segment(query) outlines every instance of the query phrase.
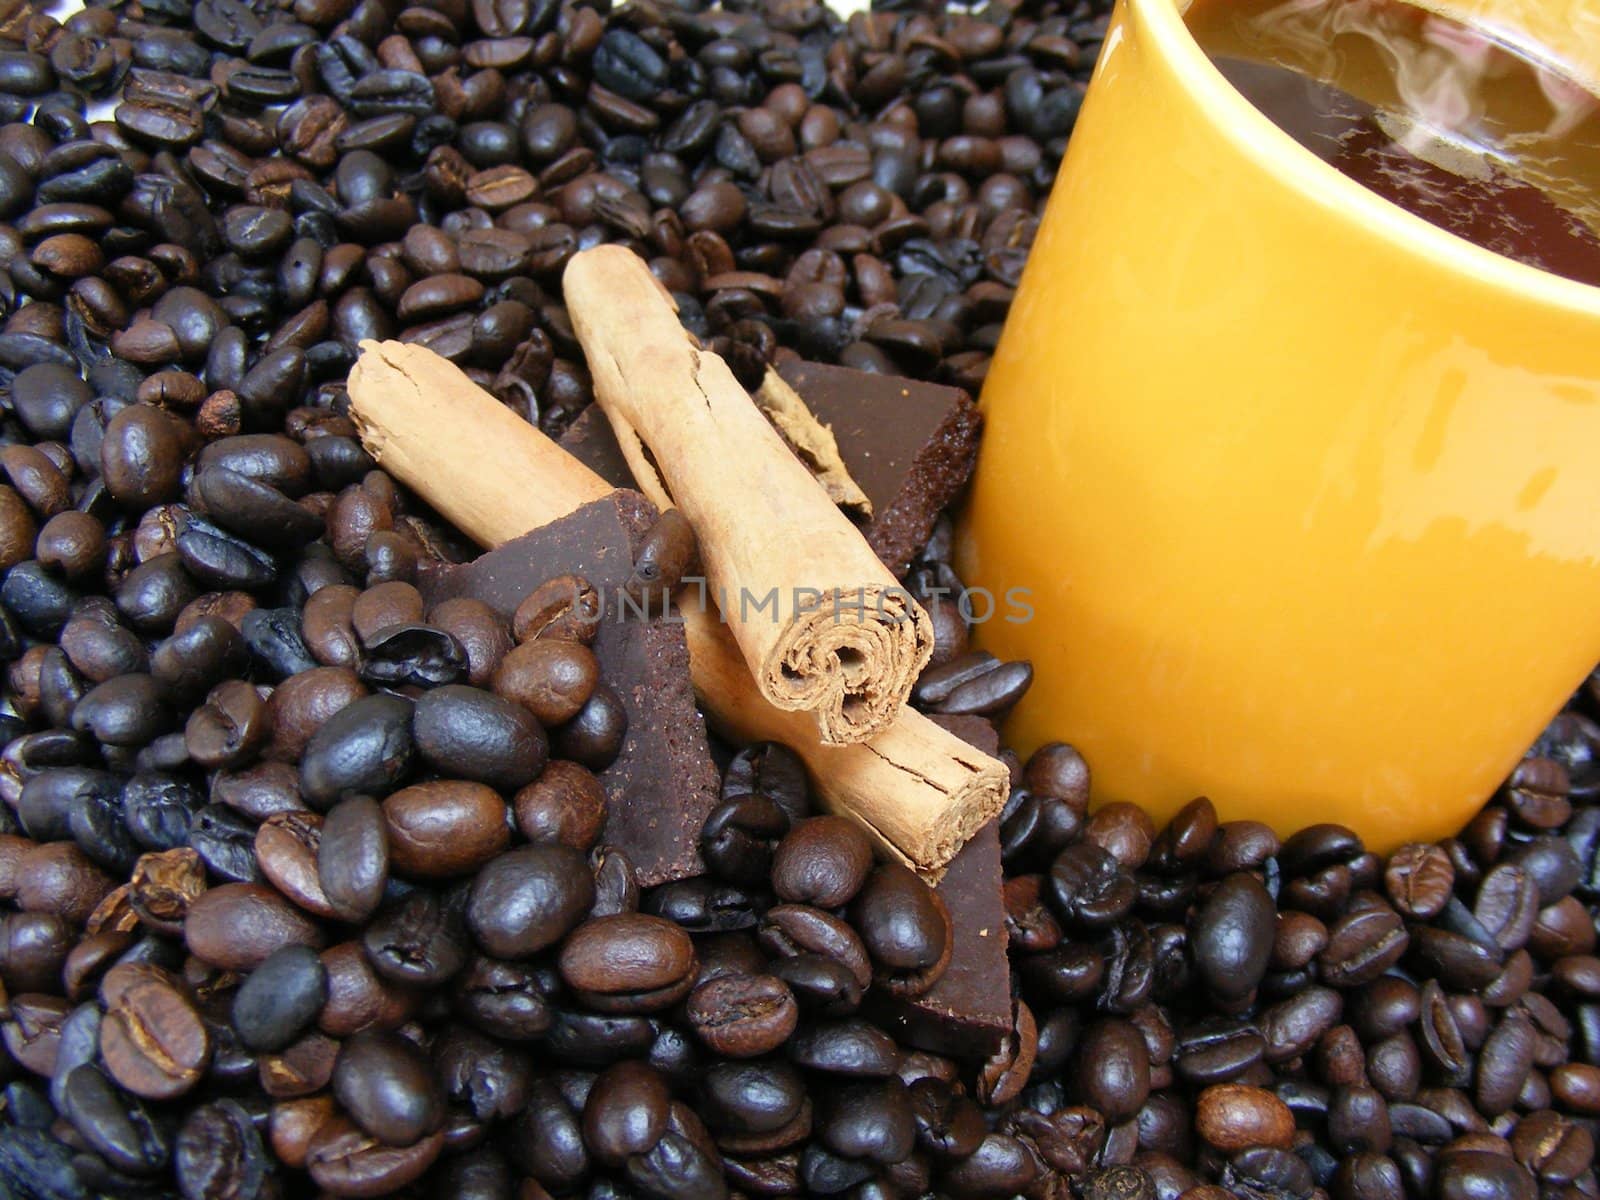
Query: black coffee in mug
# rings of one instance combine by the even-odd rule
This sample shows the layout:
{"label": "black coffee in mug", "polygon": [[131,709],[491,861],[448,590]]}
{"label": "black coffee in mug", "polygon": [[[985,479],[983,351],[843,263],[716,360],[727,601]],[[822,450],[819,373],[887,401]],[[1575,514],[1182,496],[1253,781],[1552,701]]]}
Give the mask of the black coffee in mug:
{"label": "black coffee in mug", "polygon": [[1398,0],[1193,0],[1184,17],[1197,42],[1236,89],[1300,144],[1373,192],[1452,233],[1511,259],[1588,284],[1600,285],[1600,99],[1558,67],[1488,32]]}

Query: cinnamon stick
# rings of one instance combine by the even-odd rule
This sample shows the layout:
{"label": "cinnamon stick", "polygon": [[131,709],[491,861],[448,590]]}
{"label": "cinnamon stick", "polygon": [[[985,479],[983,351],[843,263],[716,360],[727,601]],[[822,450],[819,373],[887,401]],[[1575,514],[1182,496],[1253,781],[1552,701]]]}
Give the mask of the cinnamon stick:
{"label": "cinnamon stick", "polygon": [[[370,453],[391,473],[449,516],[468,537],[489,548],[552,521],[611,491],[611,486],[484,392],[445,359],[415,346],[366,342],[350,380],[351,414]],[[886,852],[934,882],[966,839],[1002,808],[1009,780],[1006,768],[911,709],[903,709],[884,731],[868,741],[842,746],[824,744],[810,714],[773,707],[759,696],[744,660],[715,613],[688,606],[682,610],[695,689],[715,723],[744,740],[782,740],[806,762],[821,804],[831,811],[857,818]]]}
{"label": "cinnamon stick", "polygon": [[778,709],[761,698],[726,624],[696,609],[684,610],[694,683],[715,727],[741,742],[780,741],[800,755],[828,809],[857,818],[883,850],[937,883],[950,859],[1003,806],[1009,782],[1002,765],[909,707],[874,738],[847,745],[827,745],[818,738],[815,724],[805,713]]}
{"label": "cinnamon stick", "polygon": [[[349,376],[351,416],[369,453],[396,477],[411,485],[453,524],[482,545],[494,546],[568,514],[574,509],[615,490],[527,422],[479,388],[448,360],[424,347],[393,341],[367,341],[360,343],[360,355]],[[450,478],[448,487],[426,482],[436,471]]]}
{"label": "cinnamon stick", "polygon": [[621,246],[600,246],[573,256],[564,273],[564,293],[571,322],[585,351],[598,400],[611,421],[641,490],[659,505],[677,504],[697,532],[708,581],[761,696],[779,709],[814,712],[823,743],[838,744],[864,740],[893,725],[933,647],[932,622],[877,558],[864,539],[772,428],[721,358],[694,345],[676,318],[671,300],[639,257]]}

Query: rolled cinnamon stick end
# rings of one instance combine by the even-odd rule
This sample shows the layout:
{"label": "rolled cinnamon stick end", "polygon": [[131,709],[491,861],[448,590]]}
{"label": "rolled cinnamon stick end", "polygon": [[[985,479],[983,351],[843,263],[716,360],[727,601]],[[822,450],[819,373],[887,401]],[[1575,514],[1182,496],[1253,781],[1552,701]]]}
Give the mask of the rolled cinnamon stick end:
{"label": "rolled cinnamon stick end", "polygon": [[701,613],[685,610],[685,624],[696,688],[712,711],[712,725],[742,741],[777,741],[791,747],[804,762],[828,810],[856,817],[885,853],[918,871],[929,883],[937,883],[950,860],[985,823],[999,815],[1008,793],[1009,775],[1002,763],[972,747],[915,710],[906,707],[888,727],[871,740],[847,745],[824,744],[815,734],[815,726],[804,713],[773,707],[760,697],[725,624]]}
{"label": "rolled cinnamon stick end", "polygon": [[[383,467],[453,521],[470,538],[489,548],[552,522],[613,491],[611,485],[507,409],[446,360],[420,347],[368,342],[350,378],[350,409],[366,446]],[[1006,768],[912,710],[903,708],[885,731],[868,741],[844,746],[825,745],[809,713],[780,709],[761,699],[740,652],[715,614],[690,606],[682,610],[694,686],[713,721],[744,739],[782,741],[806,761],[819,802],[830,811],[858,819],[886,852],[934,883],[967,836],[1001,811],[1010,779]]]}
{"label": "rolled cinnamon stick end", "polygon": [[677,320],[671,301],[639,257],[621,246],[600,246],[573,256],[563,275],[568,313],[587,357],[598,403],[605,409],[642,490],[660,505],[676,504],[695,528],[708,582],[761,697],[779,709],[813,713],[822,743],[843,744],[869,739],[893,726],[933,648],[932,623],[776,432],[719,357],[694,345]]}

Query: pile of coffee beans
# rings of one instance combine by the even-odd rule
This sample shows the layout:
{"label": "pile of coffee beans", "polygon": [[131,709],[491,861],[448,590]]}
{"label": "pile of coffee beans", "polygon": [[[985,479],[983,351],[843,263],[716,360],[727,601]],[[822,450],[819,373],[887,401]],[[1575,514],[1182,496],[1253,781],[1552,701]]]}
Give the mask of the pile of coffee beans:
{"label": "pile of coffee beans", "polygon": [[[971,1063],[911,1049],[870,1018],[874,995],[919,996],[947,969],[957,914],[907,871],[875,862],[854,826],[816,812],[798,761],[780,746],[728,747],[722,803],[705,826],[706,875],[647,888],[605,836],[604,770],[625,732],[581,619],[550,620],[537,593],[510,622],[471,599],[425,604],[417,566],[472,550],[365,455],[348,415],[343,382],[362,338],[401,337],[445,354],[530,422],[558,434],[592,398],[558,285],[571,254],[605,240],[634,247],[677,298],[685,322],[750,380],[781,354],[979,386],[1107,25],[1104,0],[993,1],[969,14],[891,6],[844,20],[808,0],[565,2],[561,0],[126,0],[55,20],[24,0],[0,0],[0,653],[0,1197],[237,1200],[291,1196],[468,1198],[785,1196],[1255,1200],[1591,1197],[1600,1099],[1600,682],[1575,697],[1484,813],[1455,838],[1377,858],[1349,830],[1321,824],[1284,838],[1197,800],[1163,828],[1126,803],[1086,811],[1089,764],[1060,744],[1018,762],[1001,832],[1016,1023],[999,1054]],[[939,628],[938,657],[915,694],[928,710],[997,717],[1027,688],[1028,670],[968,652],[943,525],[910,574]]]}

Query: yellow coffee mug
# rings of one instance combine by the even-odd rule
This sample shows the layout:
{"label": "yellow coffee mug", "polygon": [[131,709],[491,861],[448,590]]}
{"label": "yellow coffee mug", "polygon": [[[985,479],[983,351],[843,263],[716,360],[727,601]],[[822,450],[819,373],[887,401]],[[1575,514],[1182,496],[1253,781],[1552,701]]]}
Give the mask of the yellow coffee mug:
{"label": "yellow coffee mug", "polygon": [[[1454,832],[1489,795],[1600,657],[1600,291],[1540,272],[1458,239],[1377,197],[1297,145],[1228,85],[1188,35],[1175,0],[1122,0],[983,392],[985,442],[957,545],[962,577],[996,595],[1026,587],[1033,616],[1006,609],[976,629],[978,643],[1001,656],[1033,658],[1037,679],[1006,728],[1018,750],[1065,738],[1088,758],[1097,800],[1134,799],[1160,818],[1198,795],[1210,795],[1224,817],[1260,819],[1285,832],[1318,820],[1348,823],[1376,850]],[[1564,52],[1589,54],[1600,8],[1573,3]]]}

